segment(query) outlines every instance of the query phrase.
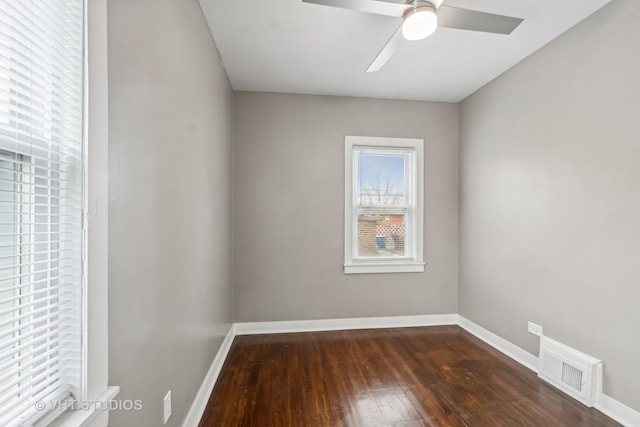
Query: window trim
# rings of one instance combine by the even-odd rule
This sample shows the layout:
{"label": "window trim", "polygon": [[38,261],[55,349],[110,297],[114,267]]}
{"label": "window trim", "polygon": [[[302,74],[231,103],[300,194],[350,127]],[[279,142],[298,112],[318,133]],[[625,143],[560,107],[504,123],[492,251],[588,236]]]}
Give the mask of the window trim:
{"label": "window trim", "polygon": [[[424,223],[424,139],[357,136],[345,136],[345,172],[344,181],[345,185],[344,214],[344,274],[389,273],[424,272],[425,266],[423,255]],[[409,149],[414,151],[414,166],[416,178],[415,199],[415,207],[412,220],[414,231],[413,239],[415,256],[413,259],[401,258],[397,260],[387,258],[383,259],[353,259],[353,252],[353,188],[354,148],[363,146],[379,149]]]}
{"label": "window trim", "polygon": [[54,411],[33,427],[104,427],[108,426],[110,402],[119,395],[119,387],[108,385],[108,211],[109,192],[108,188],[108,66],[107,43],[107,0],[85,0],[85,68],[85,167],[85,234],[86,252],[84,294],[85,299],[84,310],[83,338],[85,354],[83,396],[76,410]]}

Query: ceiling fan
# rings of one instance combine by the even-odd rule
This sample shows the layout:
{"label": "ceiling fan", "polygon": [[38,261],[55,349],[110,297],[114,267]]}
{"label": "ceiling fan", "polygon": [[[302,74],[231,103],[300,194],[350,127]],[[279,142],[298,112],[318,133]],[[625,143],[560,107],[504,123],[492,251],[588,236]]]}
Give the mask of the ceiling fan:
{"label": "ceiling fan", "polygon": [[508,35],[519,26],[523,19],[459,8],[446,6],[436,7],[432,2],[424,0],[408,0],[406,4],[394,3],[388,1],[374,0],[302,0],[303,2],[336,7],[394,17],[402,18],[402,23],[370,65],[366,72],[378,72],[398,49],[403,40],[421,40],[431,35],[439,27],[445,27],[457,29]]}

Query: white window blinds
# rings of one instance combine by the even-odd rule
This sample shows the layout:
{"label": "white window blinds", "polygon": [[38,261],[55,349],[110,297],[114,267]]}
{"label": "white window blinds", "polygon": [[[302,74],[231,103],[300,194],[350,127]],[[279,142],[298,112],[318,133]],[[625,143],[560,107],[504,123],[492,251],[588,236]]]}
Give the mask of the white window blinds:
{"label": "white window blinds", "polygon": [[84,0],[2,0],[0,4],[0,426],[28,425],[42,413],[41,404],[51,408],[51,402],[71,394],[80,399],[82,380],[82,340],[83,140]]}

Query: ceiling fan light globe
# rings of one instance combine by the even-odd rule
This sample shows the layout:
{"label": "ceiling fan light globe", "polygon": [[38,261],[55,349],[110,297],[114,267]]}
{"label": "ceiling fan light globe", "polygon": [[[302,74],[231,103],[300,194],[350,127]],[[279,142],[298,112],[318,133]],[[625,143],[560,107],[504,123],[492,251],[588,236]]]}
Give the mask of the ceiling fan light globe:
{"label": "ceiling fan light globe", "polygon": [[432,35],[437,28],[438,24],[438,19],[434,8],[430,7],[419,7],[409,11],[405,14],[402,26],[402,33],[404,38],[408,40],[421,40]]}

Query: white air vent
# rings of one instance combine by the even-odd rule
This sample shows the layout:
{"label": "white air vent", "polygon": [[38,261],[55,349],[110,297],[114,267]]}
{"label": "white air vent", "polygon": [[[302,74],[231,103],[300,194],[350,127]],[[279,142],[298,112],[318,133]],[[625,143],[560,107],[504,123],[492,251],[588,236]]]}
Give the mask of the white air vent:
{"label": "white air vent", "polygon": [[597,389],[601,386],[602,362],[594,358],[546,337],[541,337],[538,372],[538,376],[576,399],[589,407],[594,406]]}

